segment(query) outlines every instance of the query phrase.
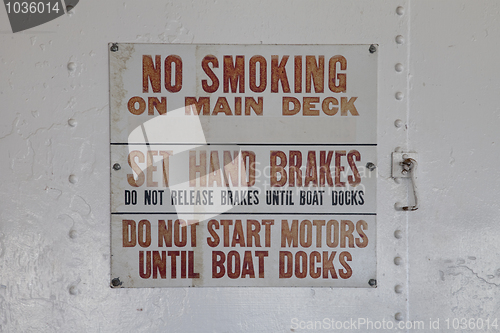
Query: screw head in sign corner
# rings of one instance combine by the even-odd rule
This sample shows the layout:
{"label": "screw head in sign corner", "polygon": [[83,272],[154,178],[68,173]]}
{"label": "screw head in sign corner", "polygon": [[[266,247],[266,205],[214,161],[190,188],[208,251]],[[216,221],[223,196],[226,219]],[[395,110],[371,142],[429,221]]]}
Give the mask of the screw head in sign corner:
{"label": "screw head in sign corner", "polygon": [[376,288],[377,286],[377,280],[375,279],[370,279],[368,282],[368,283],[371,287]]}
{"label": "screw head in sign corner", "polygon": [[119,287],[123,284],[122,283],[119,278],[113,278],[111,282],[111,287],[114,288]]}
{"label": "screw head in sign corner", "polygon": [[373,45],[370,45],[369,50],[369,52],[373,54],[374,53],[377,51],[377,46],[375,44],[371,44]]}
{"label": "screw head in sign corner", "polygon": [[119,163],[115,163],[113,166],[113,169],[116,170],[120,170],[121,169],[121,165]]}
{"label": "screw head in sign corner", "polygon": [[111,47],[110,48],[111,51],[114,52],[118,51],[118,45],[117,43],[113,43]]}
{"label": "screw head in sign corner", "polygon": [[370,171],[372,171],[376,169],[376,165],[374,163],[370,162],[369,162],[366,164],[366,168]]}

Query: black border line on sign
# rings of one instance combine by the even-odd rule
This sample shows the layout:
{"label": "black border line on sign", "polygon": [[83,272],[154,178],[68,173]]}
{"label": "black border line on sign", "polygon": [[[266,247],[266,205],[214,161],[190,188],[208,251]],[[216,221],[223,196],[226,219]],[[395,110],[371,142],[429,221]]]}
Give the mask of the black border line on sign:
{"label": "black border line on sign", "polygon": [[230,145],[245,146],[377,146],[377,144],[332,144],[328,143],[320,144],[311,143],[305,144],[276,143],[159,143],[144,142],[140,143],[110,143],[110,145],[126,145],[124,146],[133,145],[170,145],[168,146],[175,145],[222,145],[226,146]]}
{"label": "black border line on sign", "polygon": [[316,212],[312,213],[301,213],[279,212],[223,212],[219,213],[203,212],[111,212],[112,215],[148,215],[175,215],[182,214],[205,215],[213,215],[211,214],[220,215],[335,215],[339,216],[344,215],[351,215],[349,216],[358,215],[367,215],[376,216],[376,213],[320,213]]}

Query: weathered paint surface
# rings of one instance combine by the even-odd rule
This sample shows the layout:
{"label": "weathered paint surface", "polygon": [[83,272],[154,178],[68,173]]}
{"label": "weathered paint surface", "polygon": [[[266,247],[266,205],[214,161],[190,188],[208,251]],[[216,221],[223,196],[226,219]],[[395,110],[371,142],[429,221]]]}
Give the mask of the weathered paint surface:
{"label": "weathered paint surface", "polygon": [[[281,287],[352,287],[371,288],[369,281],[376,279],[376,173],[366,169],[366,163],[377,163],[377,45],[292,45],[136,44],[116,43],[110,45],[110,88],[111,186],[111,280],[123,287]],[[192,241],[187,241],[188,228]]]}
{"label": "weathered paint surface", "polygon": [[[5,11],[0,10],[0,95],[2,118],[0,126],[1,175],[0,248],[0,328],[6,332],[115,332],[196,331],[219,332],[291,332],[293,319],[306,320],[365,318],[382,321],[442,319],[439,331],[446,332],[445,318],[493,318],[499,314],[499,281],[498,164],[500,67],[495,62],[500,35],[499,4],[495,1],[357,1],[275,2],[211,1],[152,3],[90,0],[78,4],[73,13],[23,33],[11,35]],[[380,45],[379,63],[378,174],[378,287],[369,289],[325,289],[303,288],[109,289],[109,201],[108,42],[127,42],[289,44],[368,44],[376,42]],[[419,172],[420,210],[411,213],[394,211],[396,201],[406,202],[407,182],[395,183],[390,176],[391,153],[398,147],[419,152]]]}
{"label": "weathered paint surface", "polygon": [[[444,1],[434,4],[415,2],[411,9],[413,13],[426,13],[412,16],[411,87],[409,132],[410,146],[419,153],[419,176],[420,210],[409,214],[409,254],[410,316],[416,319],[433,317],[496,318],[500,317],[500,250],[499,186],[500,174],[497,167],[500,162],[498,151],[500,116],[499,102],[500,68],[495,60],[500,36],[500,25],[496,18],[500,10],[500,3],[492,1],[477,3],[467,1],[453,2]],[[423,22],[434,22],[423,27]]]}

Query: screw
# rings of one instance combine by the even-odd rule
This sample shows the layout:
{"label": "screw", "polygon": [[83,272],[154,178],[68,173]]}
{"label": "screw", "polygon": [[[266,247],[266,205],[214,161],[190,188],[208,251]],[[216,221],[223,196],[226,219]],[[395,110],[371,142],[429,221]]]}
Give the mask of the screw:
{"label": "screw", "polygon": [[121,169],[121,165],[119,163],[115,163],[113,166],[113,169],[116,170],[120,170]]}
{"label": "screw", "polygon": [[66,8],[67,13],[68,12],[72,10],[74,7],[71,5],[67,5]]}
{"label": "screw", "polygon": [[112,279],[111,283],[112,287],[117,287],[122,285],[122,283],[119,278],[116,278]]}
{"label": "screw", "polygon": [[369,51],[369,52],[373,54],[374,53],[378,50],[377,49],[376,45],[372,44],[371,46],[370,44]]}
{"label": "screw", "polygon": [[374,163],[370,162],[369,161],[366,165],[366,168],[370,171],[372,171],[376,169],[376,167]]}
{"label": "screw", "polygon": [[118,51],[118,47],[117,43],[113,43],[111,47],[110,48],[111,51],[114,52]]}
{"label": "screw", "polygon": [[370,279],[368,282],[368,284],[372,287],[376,288],[377,286],[377,280],[375,279]]}

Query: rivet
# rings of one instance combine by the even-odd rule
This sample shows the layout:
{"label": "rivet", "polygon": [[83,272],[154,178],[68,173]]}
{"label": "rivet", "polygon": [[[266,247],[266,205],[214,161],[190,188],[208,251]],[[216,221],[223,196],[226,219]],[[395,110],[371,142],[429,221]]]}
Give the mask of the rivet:
{"label": "rivet", "polygon": [[114,52],[118,51],[119,47],[118,49],[118,45],[117,43],[113,43],[111,47],[110,48],[111,51]]}
{"label": "rivet", "polygon": [[122,283],[119,278],[113,278],[111,282],[111,286],[114,287],[118,287],[122,285]]}
{"label": "rivet", "polygon": [[394,125],[397,129],[398,128],[402,127],[404,123],[403,122],[401,119],[397,119],[396,121],[395,119]]}
{"label": "rivet", "polygon": [[116,170],[120,170],[121,169],[121,165],[119,163],[115,163],[113,166],[113,169]]}
{"label": "rivet", "polygon": [[397,285],[394,287],[394,291],[399,294],[403,292],[403,286],[401,285]]}
{"label": "rivet", "polygon": [[67,5],[66,7],[66,11],[69,12],[75,7],[71,5]]}
{"label": "rivet", "polygon": [[378,50],[377,49],[376,45],[372,44],[371,46],[370,44],[369,51],[369,52],[373,54],[374,53]]}
{"label": "rivet", "polygon": [[77,183],[78,182],[78,178],[77,176],[72,174],[72,175],[69,176],[69,182],[73,184]]}
{"label": "rivet", "polygon": [[395,66],[395,70],[398,72],[402,72],[404,69],[404,68],[403,64],[399,63],[398,62]]}
{"label": "rivet", "polygon": [[68,125],[72,127],[76,127],[77,125],[77,121],[74,119],[72,118],[68,120]]}
{"label": "rivet", "polygon": [[404,8],[402,6],[398,6],[396,9],[396,13],[401,16],[402,15],[404,14]]}
{"label": "rivet", "polygon": [[77,231],[75,230],[70,230],[69,235],[70,238],[73,239],[77,238]]}
{"label": "rivet", "polygon": [[370,162],[369,162],[366,164],[366,168],[370,171],[372,171],[376,169],[376,165],[374,163]]}
{"label": "rivet", "polygon": [[394,237],[398,239],[401,239],[403,236],[403,234],[401,230],[398,230],[394,231]]}
{"label": "rivet", "polygon": [[404,262],[403,261],[401,257],[395,257],[394,260],[394,264],[399,266],[400,265]]}
{"label": "rivet", "polygon": [[402,100],[404,98],[404,94],[402,92],[398,92],[395,94],[395,98],[398,100]]}
{"label": "rivet", "polygon": [[397,44],[403,44],[404,42],[404,37],[400,35],[396,36],[395,40]]}
{"label": "rivet", "polygon": [[398,321],[402,321],[403,319],[403,317],[402,313],[399,312],[395,314],[395,319]]}
{"label": "rivet", "polygon": [[372,287],[376,288],[377,286],[377,280],[375,279],[370,279],[368,282],[368,284]]}
{"label": "rivet", "polygon": [[71,286],[69,289],[69,293],[72,295],[77,295],[79,292],[78,288],[75,286]]}
{"label": "rivet", "polygon": [[395,176],[394,181],[396,184],[401,184],[402,180],[401,182],[401,178],[397,177],[396,178]]}
{"label": "rivet", "polygon": [[74,71],[75,70],[77,66],[75,62],[69,62],[67,65],[67,69],[70,71]]}

